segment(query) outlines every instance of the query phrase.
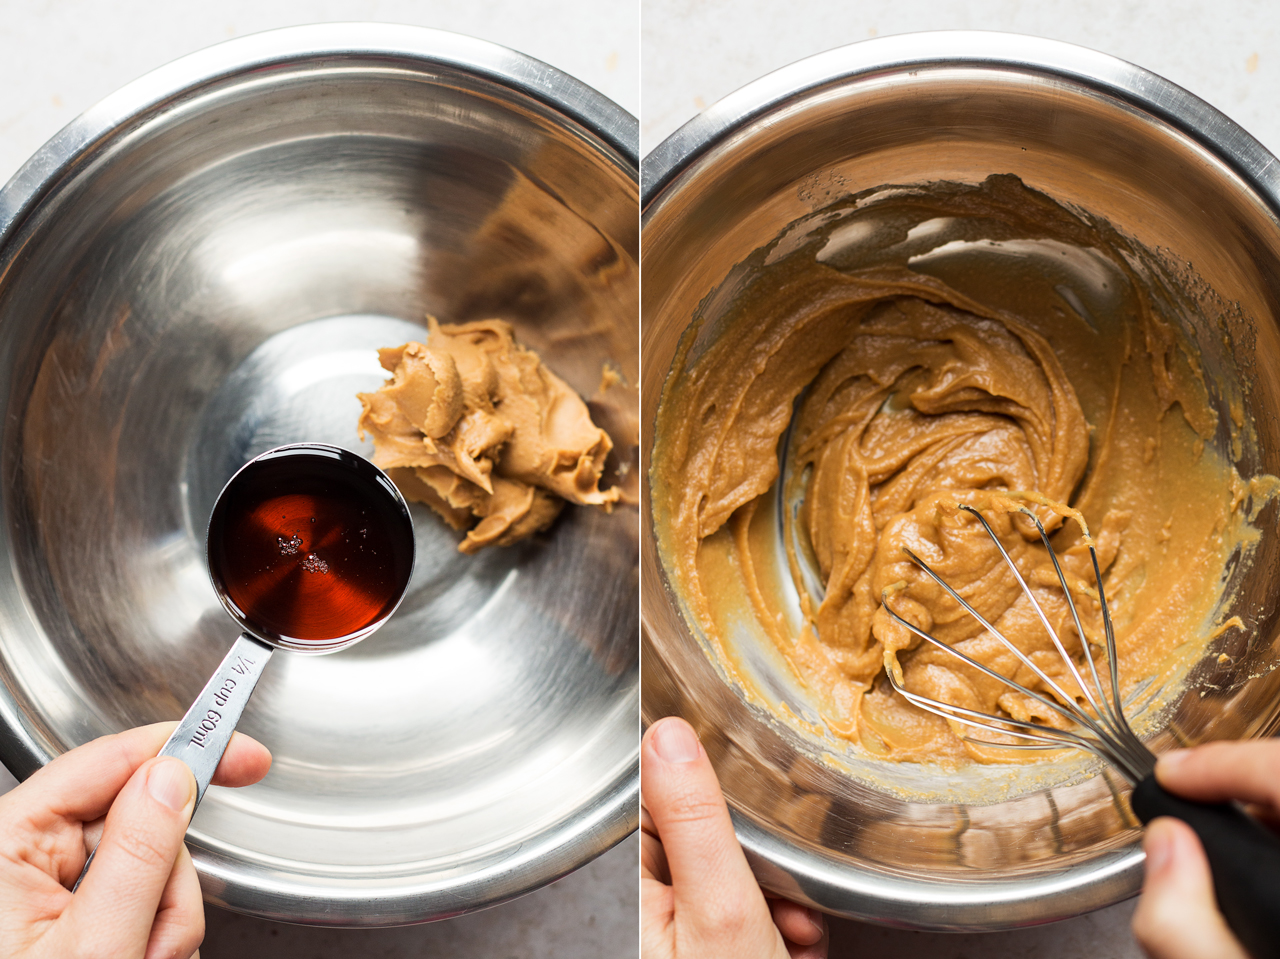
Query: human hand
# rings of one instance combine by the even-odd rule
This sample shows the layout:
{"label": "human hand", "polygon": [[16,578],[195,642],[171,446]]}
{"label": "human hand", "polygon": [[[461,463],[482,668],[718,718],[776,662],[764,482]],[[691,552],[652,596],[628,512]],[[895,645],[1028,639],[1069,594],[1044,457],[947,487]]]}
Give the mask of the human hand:
{"label": "human hand", "polygon": [[[195,954],[204,934],[203,904],[198,879],[183,838],[195,805],[196,783],[188,767],[175,757],[154,758],[176,724],[163,722],[98,739],[63,754],[0,799],[0,938],[6,959],[184,959]],[[212,781],[218,785],[243,786],[260,780],[270,768],[271,754],[254,739],[235,733]],[[75,895],[69,891],[100,836],[93,864]]]}
{"label": "human hand", "polygon": [[[1136,937],[1151,959],[1249,959],[1248,954],[1235,937],[1218,909],[1209,865],[1196,833],[1180,820],[1162,816],[1148,824],[1143,845],[1147,855],[1145,886],[1131,926]],[[1270,826],[1280,821],[1280,741],[1272,739],[1237,742],[1217,742],[1160,756],[1156,769],[1157,780],[1169,791],[1187,799],[1210,803],[1236,800],[1252,805],[1255,816]]]}
{"label": "human hand", "polygon": [[823,915],[784,898],[766,900],[749,867],[737,839],[712,766],[693,729],[684,720],[672,717],[660,720],[647,731],[642,746],[641,954],[647,959],[826,959],[828,939]]}

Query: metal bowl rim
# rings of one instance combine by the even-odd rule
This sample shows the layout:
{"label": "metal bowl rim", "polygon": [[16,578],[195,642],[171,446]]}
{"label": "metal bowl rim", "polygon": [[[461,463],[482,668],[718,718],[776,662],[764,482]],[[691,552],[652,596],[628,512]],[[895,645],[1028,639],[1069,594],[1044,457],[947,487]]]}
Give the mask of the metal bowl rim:
{"label": "metal bowl rim", "polygon": [[545,105],[617,155],[612,159],[638,180],[638,119],[596,90],[548,64],[501,45],[455,33],[418,26],[364,22],[339,22],[279,28],[232,39],[184,56],[144,74],[95,104],[55,134],[0,188],[0,261],[6,258],[5,247],[25,218],[83,155],[114,135],[121,127],[164,108],[167,103],[217,81],[225,81],[254,70],[331,57],[379,57],[439,66],[483,78]]}
{"label": "metal bowl rim", "polygon": [[641,165],[641,205],[644,222],[649,221],[670,189],[719,143],[770,113],[796,103],[822,89],[848,84],[864,77],[942,67],[978,68],[1059,77],[1110,95],[1153,116],[1184,133],[1228,164],[1276,210],[1280,212],[1280,167],[1275,156],[1233,120],[1187,90],[1146,69],[1113,56],[1070,43],[1020,34],[982,31],[931,31],[901,34],[852,43],[792,63],[736,89],[681,126],[645,156]]}

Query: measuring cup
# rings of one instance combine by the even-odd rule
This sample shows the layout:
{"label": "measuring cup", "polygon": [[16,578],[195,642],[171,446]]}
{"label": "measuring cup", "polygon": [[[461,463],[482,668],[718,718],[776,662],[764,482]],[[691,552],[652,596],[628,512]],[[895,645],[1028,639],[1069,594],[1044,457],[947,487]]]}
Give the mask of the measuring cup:
{"label": "measuring cup", "polygon": [[[324,444],[295,444],[270,450],[249,461],[226,484],[217,499],[207,528],[206,547],[210,577],[222,605],[243,631],[158,754],[181,758],[195,774],[198,807],[252,692],[276,648],[308,654],[328,653],[349,647],[377,630],[399,606],[413,570],[415,551],[412,520],[402,495],[385,473],[357,454]],[[76,884],[77,889],[94,857],[91,853]]]}

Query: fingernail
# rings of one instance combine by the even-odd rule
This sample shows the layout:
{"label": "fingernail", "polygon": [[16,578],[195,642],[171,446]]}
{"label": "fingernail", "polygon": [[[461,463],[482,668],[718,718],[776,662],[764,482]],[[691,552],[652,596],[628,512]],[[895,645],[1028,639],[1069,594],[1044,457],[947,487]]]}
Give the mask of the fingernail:
{"label": "fingernail", "polygon": [[1158,819],[1149,824],[1144,843],[1144,851],[1146,855],[1146,869],[1149,875],[1155,875],[1163,872],[1173,858],[1175,841],[1176,837],[1167,830],[1164,823]]}
{"label": "fingernail", "polygon": [[699,742],[691,727],[684,720],[674,719],[666,719],[655,725],[653,733],[653,746],[659,757],[668,763],[679,764],[687,763],[697,759],[699,755]]}
{"label": "fingernail", "polygon": [[175,811],[182,811],[193,798],[194,784],[192,774],[182,761],[175,758],[166,758],[154,764],[148,772],[147,781],[147,789],[152,798],[163,805]]}
{"label": "fingernail", "polygon": [[1158,757],[1155,772],[1157,782],[1165,783],[1171,775],[1175,774],[1177,770],[1188,758],[1190,750],[1186,749],[1178,749],[1163,754]]}
{"label": "fingernail", "polygon": [[815,910],[810,908],[806,910],[807,917],[812,925],[816,934],[821,936],[824,930],[822,916]]}

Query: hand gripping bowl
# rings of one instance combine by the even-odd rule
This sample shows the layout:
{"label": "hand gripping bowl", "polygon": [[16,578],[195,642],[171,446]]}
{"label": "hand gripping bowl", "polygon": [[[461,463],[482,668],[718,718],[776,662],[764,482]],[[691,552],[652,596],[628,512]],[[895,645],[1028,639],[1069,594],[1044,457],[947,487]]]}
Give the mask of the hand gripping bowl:
{"label": "hand gripping bowl", "polygon": [[[633,385],[637,380],[637,177],[635,120],[586,86],[518,53],[463,37],[403,26],[341,24],[283,30],[237,40],[181,59],[123,88],[56,135],[0,193],[0,355],[4,518],[0,556],[0,759],[22,777],[73,745],[128,726],[179,717],[235,638],[204,569],[204,533],[218,489],[251,456],[288,442],[321,442],[369,453],[356,436],[360,392],[384,381],[375,350],[424,336],[428,312],[446,322],[500,316],[585,398],[597,393],[606,361]],[[232,909],[269,918],[336,925],[394,925],[455,915],[522,894],[576,868],[626,836],[637,825],[636,509],[567,509],[547,534],[516,547],[463,556],[452,531],[415,504],[417,566],[402,606],[374,639],[335,655],[282,657],[261,683],[239,727],[271,747],[276,763],[263,784],[241,792],[210,790],[187,837],[208,899]],[[634,455],[619,431],[621,463]]]}
{"label": "hand gripping bowl", "polygon": [[[765,77],[722,100],[660,144],[643,163],[642,470],[651,469],[654,414],[681,335],[695,315],[712,325],[760,259],[734,270],[791,224],[840,198],[879,186],[950,180],[977,184],[993,173],[1013,173],[1054,199],[1099,214],[1150,249],[1165,248],[1240,311],[1231,313],[1228,361],[1245,376],[1258,443],[1246,470],[1275,474],[1280,464],[1280,177],[1275,159],[1239,127],[1178,87],[1127,63],[1062,43],[999,34],[939,33],[879,39],[821,54]],[[1120,901],[1139,890],[1142,865],[1139,836],[1120,778],[1108,770],[1063,784],[1011,792],[1009,799],[918,801],[864,784],[839,770],[849,759],[834,740],[775,719],[726,682],[690,628],[659,556],[648,502],[642,506],[642,715],[647,722],[678,713],[697,727],[721,778],[742,844],[766,888],[834,913],[894,925],[957,931],[993,930],[1065,918]],[[1271,505],[1259,518],[1262,537],[1249,572],[1237,575],[1234,605],[1249,627],[1223,666],[1210,656],[1193,671],[1185,695],[1170,708],[1154,748],[1218,738],[1268,735],[1280,719],[1280,673],[1273,672],[1280,632],[1276,603],[1280,542]],[[789,683],[760,659],[757,688]],[[900,767],[879,774],[910,787],[919,773]]]}

